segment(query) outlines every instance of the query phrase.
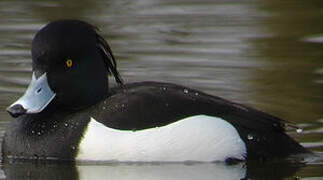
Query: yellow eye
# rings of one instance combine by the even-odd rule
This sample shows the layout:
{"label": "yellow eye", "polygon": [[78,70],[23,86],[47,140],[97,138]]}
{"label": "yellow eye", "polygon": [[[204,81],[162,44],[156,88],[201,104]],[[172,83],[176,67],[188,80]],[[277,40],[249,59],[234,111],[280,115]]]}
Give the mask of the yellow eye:
{"label": "yellow eye", "polygon": [[73,64],[73,63],[71,59],[67,59],[66,62],[66,66],[69,68],[71,68]]}

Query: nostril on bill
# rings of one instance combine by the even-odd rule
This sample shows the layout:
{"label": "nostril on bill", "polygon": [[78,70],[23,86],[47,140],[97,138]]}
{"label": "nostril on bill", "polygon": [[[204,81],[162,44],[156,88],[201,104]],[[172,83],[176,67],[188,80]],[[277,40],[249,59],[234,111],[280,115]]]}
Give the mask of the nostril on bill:
{"label": "nostril on bill", "polygon": [[40,89],[37,89],[36,93],[39,94],[42,90],[42,88],[38,88]]}
{"label": "nostril on bill", "polygon": [[21,104],[16,104],[7,108],[7,112],[13,117],[16,118],[26,113],[27,110],[25,109],[24,108]]}

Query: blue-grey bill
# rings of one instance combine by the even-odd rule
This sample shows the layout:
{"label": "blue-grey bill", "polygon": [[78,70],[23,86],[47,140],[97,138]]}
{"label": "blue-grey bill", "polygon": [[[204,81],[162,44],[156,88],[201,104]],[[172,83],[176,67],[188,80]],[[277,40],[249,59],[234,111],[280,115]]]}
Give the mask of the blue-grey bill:
{"label": "blue-grey bill", "polygon": [[27,114],[39,113],[40,112],[44,109],[45,109],[48,104],[53,100],[56,95],[51,89],[48,84],[47,77],[46,73],[42,74],[40,77],[36,78],[35,72],[33,72],[32,77],[32,79],[24,95],[14,103],[7,108],[8,110],[16,105],[21,105],[25,110]]}

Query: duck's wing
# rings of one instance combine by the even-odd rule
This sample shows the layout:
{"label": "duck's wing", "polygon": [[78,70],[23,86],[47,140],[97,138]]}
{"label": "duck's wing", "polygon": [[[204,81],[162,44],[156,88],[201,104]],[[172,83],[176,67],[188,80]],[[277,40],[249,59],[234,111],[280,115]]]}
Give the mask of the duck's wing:
{"label": "duck's wing", "polygon": [[124,130],[139,130],[163,126],[191,116],[200,115],[206,115],[218,117],[228,122],[235,127],[240,136],[247,146],[248,159],[254,159],[278,156],[285,156],[294,153],[307,152],[305,149],[287,135],[284,130],[285,122],[279,118],[246,106],[236,103],[189,88],[169,83],[145,82],[127,84],[122,87],[111,89],[111,94],[108,98],[97,105],[92,115],[96,120],[109,127]]}

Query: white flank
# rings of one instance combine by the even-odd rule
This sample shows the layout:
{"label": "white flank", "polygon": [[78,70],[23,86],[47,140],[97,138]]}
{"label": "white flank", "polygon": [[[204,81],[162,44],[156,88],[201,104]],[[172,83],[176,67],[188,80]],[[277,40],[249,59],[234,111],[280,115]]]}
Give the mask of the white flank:
{"label": "white flank", "polygon": [[162,161],[165,162],[200,161],[206,162],[217,161],[223,161],[228,158],[244,159],[246,155],[246,147],[235,128],[229,123],[219,118],[203,115],[196,115],[173,123],[166,126],[135,131],[118,130],[107,127],[91,118],[83,138],[79,146],[79,151],[75,160],[86,161],[121,161],[144,162]]}

